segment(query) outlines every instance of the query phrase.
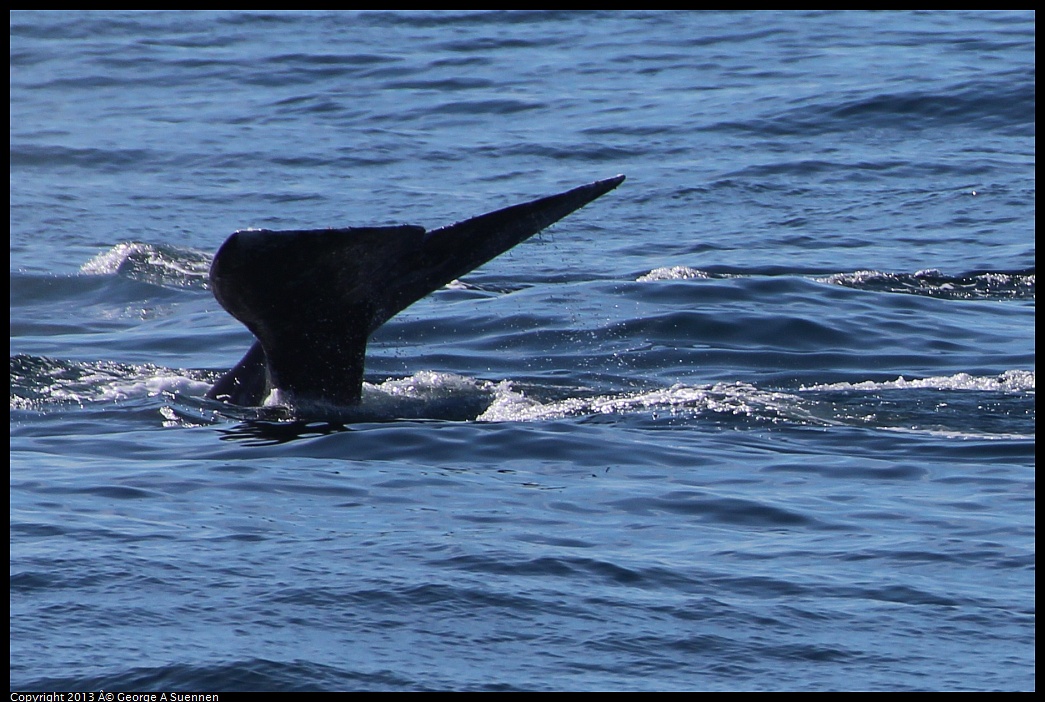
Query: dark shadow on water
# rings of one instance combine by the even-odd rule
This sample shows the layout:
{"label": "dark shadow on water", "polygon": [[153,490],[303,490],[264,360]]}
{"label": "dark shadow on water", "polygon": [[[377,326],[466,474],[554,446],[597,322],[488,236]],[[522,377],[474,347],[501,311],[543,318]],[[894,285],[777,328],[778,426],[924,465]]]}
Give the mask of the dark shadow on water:
{"label": "dark shadow on water", "polygon": [[232,428],[219,428],[220,440],[240,442],[245,446],[267,446],[284,444],[300,439],[324,436],[350,430],[343,424],[313,421],[295,420],[287,422],[257,421],[246,421]]}

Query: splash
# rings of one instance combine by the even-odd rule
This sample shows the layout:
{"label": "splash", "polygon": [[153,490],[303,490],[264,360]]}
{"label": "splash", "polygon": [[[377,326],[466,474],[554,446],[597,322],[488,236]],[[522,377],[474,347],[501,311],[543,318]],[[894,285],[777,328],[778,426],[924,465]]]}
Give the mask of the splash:
{"label": "splash", "polygon": [[88,362],[64,361],[26,355],[16,355],[10,359],[10,409],[15,410],[42,410],[50,406],[76,405],[82,407],[91,403],[115,403],[167,394],[197,395],[206,392],[210,385],[200,372],[171,370],[148,364],[123,364],[108,362]]}
{"label": "splash", "polygon": [[109,250],[98,254],[82,265],[80,271],[86,275],[119,275],[142,282],[176,288],[207,288],[211,256],[192,249],[134,242],[124,242],[116,245]]}
{"label": "splash", "polygon": [[936,269],[924,269],[913,274],[901,273],[891,273],[874,270],[860,270],[850,273],[839,273],[813,279],[819,282],[872,291],[904,293],[951,299],[1033,299],[1035,295],[1035,273],[1033,269],[1018,271],[983,271],[954,276],[949,276]]}
{"label": "splash", "polygon": [[[764,389],[747,382],[677,385],[634,392],[598,394],[579,388],[568,390],[503,381],[493,382],[445,372],[423,371],[410,376],[365,384],[361,405],[349,407],[296,406],[286,398],[273,398],[273,406],[252,408],[223,405],[203,398],[215,374],[207,371],[167,369],[151,365],[71,362],[23,355],[11,357],[11,411],[61,412],[73,408],[120,406],[159,410],[166,426],[193,426],[231,420],[294,423],[320,421],[336,425],[407,420],[481,422],[536,422],[605,417],[615,420],[748,426],[852,427],[926,432],[963,438],[1008,436],[1033,437],[1035,371],[1011,370],[994,377],[964,373],[930,378],[847,382],[803,386],[794,391]],[[996,393],[994,398],[984,398],[983,392]]]}
{"label": "splash", "polygon": [[513,389],[510,383],[502,382],[496,386],[494,401],[476,420],[489,422],[550,420],[589,415],[616,415],[643,414],[655,419],[666,417],[692,418],[703,415],[740,417],[776,421],[789,420],[804,424],[833,424],[831,420],[815,416],[808,405],[800,398],[790,393],[762,390],[748,383],[741,382],[694,386],[679,384],[666,388],[634,393],[570,398],[541,402]]}
{"label": "splash", "polygon": [[1009,370],[997,376],[976,376],[966,373],[909,380],[901,376],[892,381],[879,381],[844,382],[800,387],[800,391],[817,391],[846,390],[867,391],[904,389],[964,390],[994,392],[1035,392],[1035,371],[1017,370]]}
{"label": "splash", "polygon": [[644,275],[637,278],[635,282],[648,282],[670,280],[705,279],[712,277],[709,273],[696,269],[685,266],[674,266],[668,267],[657,268]]}

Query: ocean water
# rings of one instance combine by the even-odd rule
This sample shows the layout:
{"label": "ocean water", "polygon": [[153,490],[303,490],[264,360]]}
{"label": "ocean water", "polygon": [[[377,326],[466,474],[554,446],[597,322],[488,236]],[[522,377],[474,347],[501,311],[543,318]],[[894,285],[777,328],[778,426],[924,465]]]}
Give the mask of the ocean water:
{"label": "ocean water", "polygon": [[[10,688],[14,690],[1031,690],[1035,688],[1035,16],[1029,12],[11,12]],[[431,228],[623,172],[628,180],[616,190],[392,319],[371,338],[359,421],[329,422],[287,409],[237,408],[204,399],[208,385],[239,360],[252,338],[213,298],[206,278],[211,255],[232,231],[411,223]]]}

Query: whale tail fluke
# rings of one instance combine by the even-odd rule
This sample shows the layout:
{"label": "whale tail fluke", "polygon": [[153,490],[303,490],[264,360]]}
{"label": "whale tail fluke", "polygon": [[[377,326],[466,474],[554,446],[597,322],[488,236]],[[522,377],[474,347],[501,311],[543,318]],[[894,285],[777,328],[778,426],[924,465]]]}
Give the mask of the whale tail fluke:
{"label": "whale tail fluke", "polygon": [[217,382],[207,396],[241,405],[261,405],[274,389],[295,400],[321,401],[337,405],[356,404],[361,396],[365,347],[370,334],[402,309],[483,264],[618,186],[625,176],[617,176],[429,231],[413,225],[289,231],[247,230],[231,234],[216,254],[210,271],[211,287],[220,305],[249,328],[257,340],[239,364]]}

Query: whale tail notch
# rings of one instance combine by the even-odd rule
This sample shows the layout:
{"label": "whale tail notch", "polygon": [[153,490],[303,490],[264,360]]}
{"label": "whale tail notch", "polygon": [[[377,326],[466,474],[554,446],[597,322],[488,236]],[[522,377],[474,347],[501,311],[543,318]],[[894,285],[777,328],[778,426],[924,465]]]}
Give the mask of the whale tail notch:
{"label": "whale tail notch", "polygon": [[246,230],[233,233],[218,250],[210,270],[211,287],[218,302],[252,332],[257,340],[241,361],[209,390],[207,397],[246,406],[261,405],[274,389],[294,400],[319,401],[334,405],[356,405],[361,397],[365,350],[368,337],[392,316],[431,292],[464,275],[618,186],[625,176],[616,176],[551,196],[512,206],[430,231],[413,225],[293,231]]}

